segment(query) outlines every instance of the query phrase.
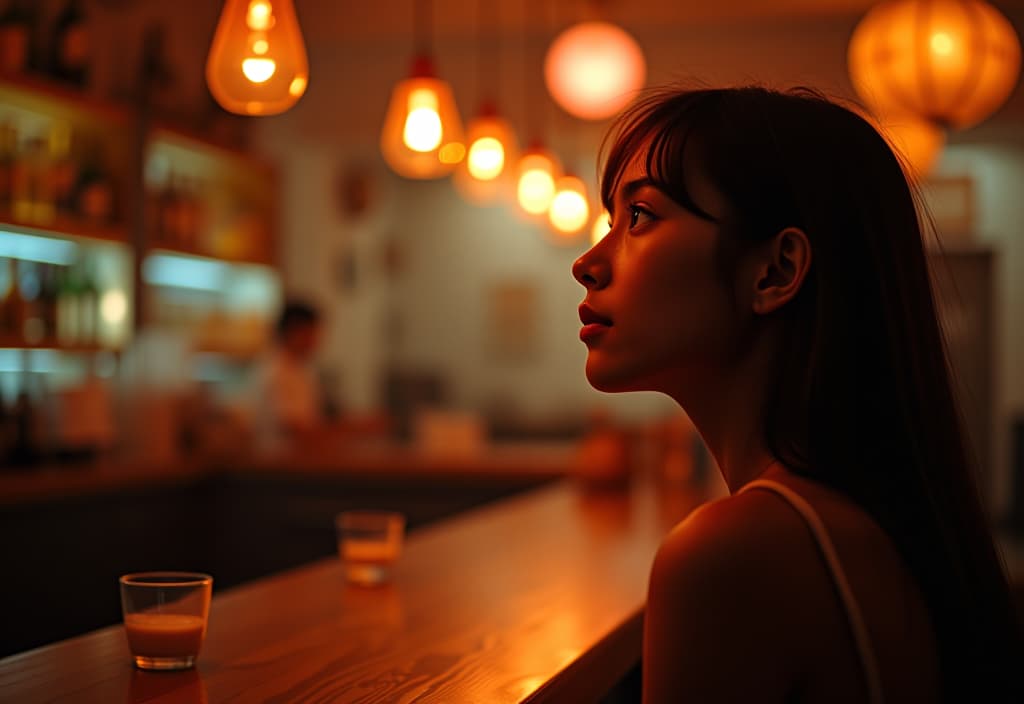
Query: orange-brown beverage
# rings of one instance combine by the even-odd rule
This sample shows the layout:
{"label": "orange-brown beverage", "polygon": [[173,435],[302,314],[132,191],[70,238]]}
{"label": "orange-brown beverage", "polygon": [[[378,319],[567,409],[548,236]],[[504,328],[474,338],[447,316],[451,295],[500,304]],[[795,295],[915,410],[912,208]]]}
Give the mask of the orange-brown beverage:
{"label": "orange-brown beverage", "polygon": [[125,629],[132,654],[150,657],[165,657],[194,656],[198,654],[204,636],[205,622],[202,617],[192,615],[149,613],[135,613],[124,616]]}
{"label": "orange-brown beverage", "polygon": [[170,572],[152,572],[124,575],[120,580],[123,616],[126,636],[135,665],[141,669],[156,670],[186,669],[193,666],[204,639],[212,589],[212,576],[198,573]]}

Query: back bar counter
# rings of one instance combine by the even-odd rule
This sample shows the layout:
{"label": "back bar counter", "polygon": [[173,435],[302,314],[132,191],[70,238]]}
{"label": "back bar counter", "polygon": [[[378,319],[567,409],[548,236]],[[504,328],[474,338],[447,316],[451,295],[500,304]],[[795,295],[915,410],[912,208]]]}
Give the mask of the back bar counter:
{"label": "back bar counter", "polygon": [[[488,702],[492,703],[597,701],[639,658],[646,583],[652,558],[666,530],[709,497],[703,489],[658,488],[637,479],[629,488],[599,491],[585,489],[571,480],[559,480],[411,531],[392,583],[374,588],[347,584],[336,556],[214,594],[207,638],[195,670],[175,673],[145,673],[132,667],[123,628],[118,625],[0,660],[0,692],[4,701],[29,702],[323,702]],[[74,598],[74,580],[66,585],[69,600]],[[107,587],[116,601],[116,580]]]}

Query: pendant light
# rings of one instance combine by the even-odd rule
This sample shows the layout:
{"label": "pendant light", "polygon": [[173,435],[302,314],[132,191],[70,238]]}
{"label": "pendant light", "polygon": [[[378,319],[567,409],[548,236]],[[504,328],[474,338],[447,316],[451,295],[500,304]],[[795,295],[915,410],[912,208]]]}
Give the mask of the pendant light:
{"label": "pendant light", "polygon": [[576,24],[559,35],[550,46],[545,59],[544,76],[548,90],[556,102],[571,115],[585,120],[599,120],[611,117],[622,109],[644,85],[646,74],[645,59],[640,46],[630,34],[614,24],[599,21]]}
{"label": "pendant light", "polygon": [[557,157],[538,141],[533,143],[523,154],[518,164],[516,186],[517,205],[522,213],[529,217],[539,218],[545,216],[550,207],[556,191],[556,181],[560,173],[560,166]]}
{"label": "pendant light", "polygon": [[848,50],[849,71],[854,87],[865,102],[880,116],[910,114],[944,128],[967,128],[984,120],[1003,104],[1017,84],[1021,58],[1020,42],[1010,22],[993,6],[980,0],[890,0],[874,6],[855,29]]}
{"label": "pendant light", "polygon": [[211,94],[226,111],[244,115],[271,115],[281,113],[294,105],[305,92],[309,78],[307,55],[291,0],[225,0],[206,64],[206,77]]}
{"label": "pendant light", "polygon": [[589,221],[590,215],[589,203],[587,197],[586,188],[582,180],[572,175],[567,175],[558,179],[555,184],[555,193],[548,212],[549,221],[557,236],[564,239],[573,239],[585,229]]}
{"label": "pendant light", "polygon": [[478,204],[488,204],[497,201],[500,195],[510,192],[511,177],[517,158],[517,148],[515,134],[508,122],[500,115],[495,101],[485,96],[499,93],[499,68],[497,59],[485,62],[485,53],[489,50],[498,53],[499,47],[497,41],[485,42],[485,9],[493,6],[491,0],[478,0],[478,55],[477,64],[479,93],[482,99],[481,107],[476,117],[469,123],[466,136],[467,151],[465,159],[460,163],[454,175],[454,182],[461,195],[471,202]]}
{"label": "pendant light", "polygon": [[546,218],[555,190],[555,182],[561,174],[561,165],[554,153],[547,149],[540,135],[543,131],[545,102],[536,99],[536,81],[531,78],[540,72],[540,62],[534,63],[533,57],[540,55],[530,50],[529,27],[540,25],[541,0],[524,0],[523,42],[522,55],[524,59],[522,81],[523,89],[524,129],[534,136],[521,156],[515,170],[516,213],[525,219],[539,221]]}
{"label": "pendant light", "polygon": [[449,84],[438,78],[430,52],[427,31],[429,0],[416,0],[415,28],[417,35],[417,51],[409,77],[398,82],[393,89],[383,126],[380,141],[382,154],[389,167],[399,175],[415,179],[432,179],[448,175],[466,155],[461,119]]}

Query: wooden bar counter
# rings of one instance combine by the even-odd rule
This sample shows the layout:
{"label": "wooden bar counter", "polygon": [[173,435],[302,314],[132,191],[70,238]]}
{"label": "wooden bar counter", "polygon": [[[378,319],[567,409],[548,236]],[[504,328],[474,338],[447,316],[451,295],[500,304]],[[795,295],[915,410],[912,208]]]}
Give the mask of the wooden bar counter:
{"label": "wooden bar counter", "polygon": [[[0,700],[23,703],[38,702],[341,702],[452,703],[595,702],[640,656],[642,614],[649,568],[658,544],[667,530],[717,489],[680,490],[637,482],[631,489],[595,491],[564,481],[472,511],[411,533],[391,584],[373,588],[346,584],[337,559],[327,559],[217,594],[212,604],[207,638],[195,670],[178,673],[144,673],[132,667],[122,626],[116,626],[0,660]],[[67,584],[68,599],[74,599],[74,582]]]}

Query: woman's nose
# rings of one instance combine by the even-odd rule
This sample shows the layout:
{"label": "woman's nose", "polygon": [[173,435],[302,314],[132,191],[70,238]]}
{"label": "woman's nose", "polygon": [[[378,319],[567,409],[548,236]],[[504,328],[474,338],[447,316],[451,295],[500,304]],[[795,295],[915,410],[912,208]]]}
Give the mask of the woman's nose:
{"label": "woman's nose", "polygon": [[596,248],[592,248],[574,262],[572,269],[573,276],[579,283],[589,290],[604,288],[609,283],[611,271],[610,267],[605,259],[594,254]]}

